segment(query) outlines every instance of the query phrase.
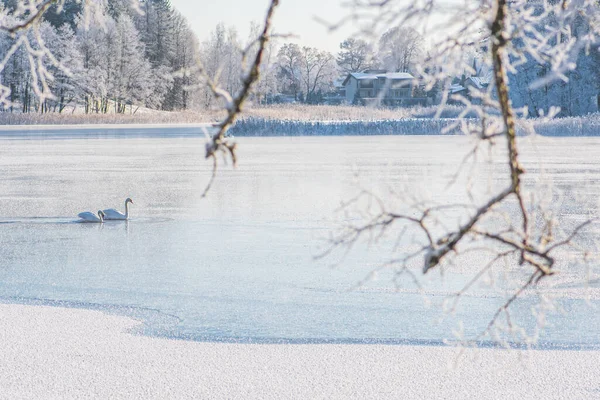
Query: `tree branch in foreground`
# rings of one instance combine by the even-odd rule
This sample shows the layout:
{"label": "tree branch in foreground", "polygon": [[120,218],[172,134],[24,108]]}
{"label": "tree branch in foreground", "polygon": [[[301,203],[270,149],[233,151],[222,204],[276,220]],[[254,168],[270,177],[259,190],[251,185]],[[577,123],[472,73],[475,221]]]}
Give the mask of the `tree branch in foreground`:
{"label": "tree branch in foreground", "polygon": [[6,26],[0,23],[0,29],[5,31],[12,35],[13,35],[20,31],[29,29],[29,28],[37,23],[42,18],[45,13],[57,0],[45,0],[40,4],[35,6],[34,10],[28,9],[29,13],[25,19],[11,26]]}
{"label": "tree branch in foreground", "polygon": [[215,126],[217,132],[212,135],[206,145],[206,158],[213,158],[213,171],[210,179],[201,196],[205,197],[210,189],[215,178],[218,165],[216,156],[219,152],[225,155],[225,157],[229,156],[234,166],[237,164],[236,149],[236,144],[226,137],[226,133],[236,120],[238,116],[242,111],[243,106],[249,95],[254,84],[259,80],[260,74],[260,67],[266,46],[271,36],[272,18],[280,0],[271,0],[260,36],[257,40],[258,48],[253,60],[248,71],[242,81],[242,87],[238,94],[234,97],[226,91],[219,87],[215,81],[209,77],[200,60],[197,61],[198,71],[202,76],[208,87],[216,98],[220,98],[224,101],[227,114],[224,120]]}
{"label": "tree branch in foreground", "polygon": [[[376,198],[377,210],[373,213],[370,199],[367,211],[357,216],[363,223],[355,223],[357,218],[346,215],[345,224],[340,232],[330,238],[328,248],[320,255],[327,255],[337,248],[348,250],[364,238],[370,245],[394,229],[401,229],[398,242],[403,241],[403,256],[393,256],[379,268],[393,268],[399,272],[414,271],[420,261],[422,273],[451,264],[454,257],[468,250],[473,243],[481,244],[494,255],[456,295],[455,301],[501,261],[507,261],[525,270],[527,276],[496,311],[482,335],[490,335],[503,313],[510,322],[509,308],[514,301],[545,278],[554,274],[557,260],[554,253],[561,248],[572,247],[574,239],[594,220],[586,220],[560,239],[556,234],[556,221],[542,212],[543,221],[536,220],[536,216],[528,207],[535,209],[538,204],[526,202],[521,176],[526,173],[520,162],[517,141],[516,116],[509,97],[508,71],[515,73],[520,53],[526,52],[541,63],[553,64],[554,60],[540,56],[552,50],[549,46],[560,47],[569,45],[565,42],[549,43],[542,34],[534,37],[523,32],[551,29],[543,18],[556,18],[558,22],[568,27],[568,22],[583,10],[595,10],[588,0],[577,4],[564,2],[561,10],[549,3],[533,5],[505,0],[493,0],[493,7],[473,5],[473,14],[479,23],[485,23],[488,29],[481,29],[478,23],[469,23],[441,43],[427,59],[430,63],[417,68],[433,84],[461,71],[474,69],[464,63],[464,52],[480,50],[475,46],[485,47],[493,76],[489,88],[475,93],[478,104],[466,97],[453,97],[466,106],[457,123],[467,135],[475,135],[479,141],[491,143],[502,138],[506,139],[507,187],[467,214],[458,225],[448,230],[441,222],[440,206],[426,205],[410,206],[408,211],[397,213],[386,210],[381,200]],[[377,10],[374,23],[389,21],[393,9],[399,16],[393,22],[406,21],[408,17],[426,18],[431,15],[431,5],[409,6],[400,0],[388,0],[381,2],[365,2],[354,0],[354,18],[374,18],[359,12],[363,9],[370,11]],[[469,112],[474,112],[481,122],[481,127],[470,125],[463,120]],[[508,207],[514,212],[500,220],[492,220]],[[542,12],[532,13],[530,7],[543,7]],[[358,200],[354,199],[341,207],[355,206]],[[592,40],[591,34],[580,39],[582,43]],[[522,41],[528,45],[524,50],[516,48]],[[477,145],[462,163],[477,152]],[[449,98],[445,87],[443,101]],[[360,196],[375,197],[363,191]],[[411,233],[413,237],[408,242],[405,237]],[[451,181],[456,182],[458,172]],[[449,208],[461,205],[444,205]],[[518,222],[513,223],[513,214]]]}

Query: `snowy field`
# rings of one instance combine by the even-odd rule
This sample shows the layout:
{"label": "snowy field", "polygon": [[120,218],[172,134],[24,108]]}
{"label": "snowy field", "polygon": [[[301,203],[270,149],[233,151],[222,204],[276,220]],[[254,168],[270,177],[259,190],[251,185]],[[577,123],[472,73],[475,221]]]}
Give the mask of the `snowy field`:
{"label": "snowy field", "polygon": [[77,398],[120,399],[197,399],[201,398],[252,399],[378,399],[385,398],[430,399],[595,399],[600,395],[600,370],[597,365],[600,353],[596,351],[531,351],[526,353],[487,349],[468,350],[459,358],[457,349],[445,347],[364,345],[277,345],[206,343],[152,338],[132,335],[126,332],[136,325],[135,321],[94,311],[12,305],[0,305],[0,399],[73,399]]}
{"label": "snowy field", "polygon": [[[504,300],[505,293],[482,287],[465,297],[455,316],[444,315],[439,304],[477,271],[478,259],[472,259],[441,278],[438,273],[423,278],[424,295],[407,279],[397,291],[385,277],[358,290],[351,290],[379,261],[377,249],[362,248],[334,268],[330,267],[337,259],[313,260],[336,221],[331,220],[333,210],[363,186],[384,194],[390,186],[442,201],[461,199],[456,190],[443,191],[449,177],[469,147],[467,137],[239,138],[240,164],[236,170],[224,166],[206,200],[200,197],[210,174],[210,164],[203,159],[204,139],[193,126],[181,129],[160,127],[121,136],[118,130],[83,134],[58,128],[58,133],[0,131],[0,296],[6,304],[0,309],[3,361],[0,368],[0,398],[51,388],[54,397],[75,396],[86,391],[102,398],[113,388],[131,398],[160,393],[170,396],[256,397],[267,390],[276,397],[374,397],[402,391],[424,398],[466,393],[481,398],[510,383],[509,393],[547,393],[549,398],[598,396],[598,378],[591,372],[583,373],[598,356],[600,328],[598,271],[564,270],[540,289],[555,297],[561,311],[550,313],[547,326],[538,343],[543,350],[530,353],[530,370],[507,372],[506,367],[521,368],[514,355],[498,350],[482,349],[480,361],[467,361],[455,372],[446,369],[456,352],[443,345],[462,321],[466,337],[474,337],[484,328],[492,311]],[[596,212],[599,198],[600,140],[593,138],[536,138],[523,141],[524,164],[531,176],[549,177],[561,195],[557,210],[567,226]],[[126,197],[134,198],[131,221],[91,225],[76,223],[77,212],[121,206]],[[515,319],[533,332],[531,312],[538,302],[533,292],[515,304]],[[497,161],[488,165],[492,187],[500,186],[504,166]],[[589,288],[580,282],[588,274]]]}

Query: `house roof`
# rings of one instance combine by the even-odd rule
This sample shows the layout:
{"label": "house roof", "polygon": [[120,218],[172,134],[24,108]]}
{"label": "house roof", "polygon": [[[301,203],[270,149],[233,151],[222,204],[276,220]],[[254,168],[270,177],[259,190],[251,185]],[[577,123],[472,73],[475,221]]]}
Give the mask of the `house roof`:
{"label": "house roof", "polygon": [[452,94],[460,92],[466,90],[466,88],[459,84],[452,84],[448,89],[449,93]]}
{"label": "house roof", "polygon": [[469,77],[468,80],[471,81],[476,88],[481,89],[485,88],[490,83],[489,79],[482,77]]}
{"label": "house roof", "polygon": [[378,79],[401,80],[411,80],[415,78],[409,73],[402,72],[374,73],[358,72],[354,72],[348,74],[346,78],[343,82],[344,87],[351,76],[358,80],[373,80]]}
{"label": "house roof", "polygon": [[413,77],[410,73],[401,72],[397,72],[395,73],[390,73],[378,74],[377,77],[380,78],[390,79],[394,80],[398,79],[399,80],[410,79],[414,79],[414,75]]}
{"label": "house roof", "polygon": [[349,76],[351,76],[358,80],[369,79],[376,79],[376,74],[367,73],[359,72],[357,73],[350,73]]}

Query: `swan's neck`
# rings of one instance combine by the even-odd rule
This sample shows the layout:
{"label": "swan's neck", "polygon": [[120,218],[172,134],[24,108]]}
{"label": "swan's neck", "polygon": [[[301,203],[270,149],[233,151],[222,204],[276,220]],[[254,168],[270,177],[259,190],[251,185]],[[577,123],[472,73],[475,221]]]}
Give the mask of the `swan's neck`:
{"label": "swan's neck", "polygon": [[128,215],[129,209],[128,211],[129,204],[130,203],[126,201],[125,204],[125,218],[128,219]]}
{"label": "swan's neck", "polygon": [[103,218],[102,214],[98,213],[98,216],[100,220],[100,222],[103,222]]}

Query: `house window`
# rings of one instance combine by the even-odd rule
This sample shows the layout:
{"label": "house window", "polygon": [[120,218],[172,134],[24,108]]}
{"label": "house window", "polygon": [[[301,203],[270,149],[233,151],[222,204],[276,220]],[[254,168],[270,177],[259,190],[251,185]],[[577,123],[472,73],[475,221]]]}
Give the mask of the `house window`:
{"label": "house window", "polygon": [[360,80],[359,83],[359,87],[362,88],[373,88],[374,86],[374,80]]}

